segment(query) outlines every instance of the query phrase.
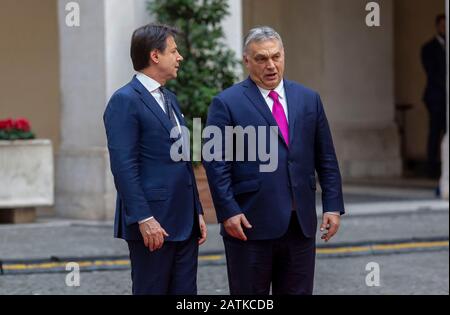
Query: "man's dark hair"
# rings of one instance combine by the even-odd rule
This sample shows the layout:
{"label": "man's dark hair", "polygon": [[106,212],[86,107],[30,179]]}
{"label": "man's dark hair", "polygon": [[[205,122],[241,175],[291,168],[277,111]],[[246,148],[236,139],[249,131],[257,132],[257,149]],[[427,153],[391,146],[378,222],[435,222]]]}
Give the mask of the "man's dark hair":
{"label": "man's dark hair", "polygon": [[161,24],[151,23],[137,29],[133,32],[130,52],[134,70],[139,71],[149,66],[150,62],[150,52],[155,49],[164,52],[167,46],[166,41],[169,36],[175,37],[179,32],[178,30],[170,26]]}
{"label": "man's dark hair", "polygon": [[444,14],[440,14],[436,16],[435,23],[437,27],[439,25],[441,21],[446,19],[446,15]]}

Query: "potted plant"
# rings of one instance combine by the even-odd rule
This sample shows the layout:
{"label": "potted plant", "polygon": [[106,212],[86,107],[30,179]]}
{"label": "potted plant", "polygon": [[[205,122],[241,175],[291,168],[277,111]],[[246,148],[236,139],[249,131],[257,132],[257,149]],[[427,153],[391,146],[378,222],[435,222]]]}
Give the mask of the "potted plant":
{"label": "potted plant", "polygon": [[[224,34],[221,23],[224,17],[228,15],[228,0],[153,0],[148,3],[149,12],[155,15],[158,22],[174,26],[182,32],[177,39],[179,50],[184,59],[176,80],[170,81],[167,87],[176,93],[192,135],[192,122],[194,118],[200,118],[203,126],[206,122],[208,108],[214,96],[234,84],[237,80],[236,70],[239,63],[234,53],[224,42]],[[207,222],[216,222],[213,205],[204,169],[200,163],[193,163],[198,187]]]}
{"label": "potted plant", "polygon": [[51,141],[47,140],[35,139],[35,136],[31,129],[29,122],[25,118],[14,120],[12,119],[0,120],[0,172],[3,176],[0,176],[0,216],[0,223],[19,223],[34,222],[36,214],[35,208],[41,206],[52,206],[54,198],[53,187],[53,154]]}
{"label": "potted plant", "polygon": [[14,121],[13,119],[1,120],[0,123],[0,140],[8,140],[29,139],[34,139],[35,137],[31,130],[29,122],[25,118],[21,118]]}

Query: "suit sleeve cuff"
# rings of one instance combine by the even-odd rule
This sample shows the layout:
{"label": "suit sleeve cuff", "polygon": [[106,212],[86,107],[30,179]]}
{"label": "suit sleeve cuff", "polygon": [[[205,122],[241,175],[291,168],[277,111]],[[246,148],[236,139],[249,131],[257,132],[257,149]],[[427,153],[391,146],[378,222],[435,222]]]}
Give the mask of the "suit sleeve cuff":
{"label": "suit sleeve cuff", "polygon": [[216,214],[218,222],[221,223],[232,217],[237,215],[242,214],[242,212],[238,205],[234,202],[226,207],[217,207],[216,210]]}
{"label": "suit sleeve cuff", "polygon": [[152,215],[151,217],[138,221],[138,224],[141,224],[146,222],[154,218]]}

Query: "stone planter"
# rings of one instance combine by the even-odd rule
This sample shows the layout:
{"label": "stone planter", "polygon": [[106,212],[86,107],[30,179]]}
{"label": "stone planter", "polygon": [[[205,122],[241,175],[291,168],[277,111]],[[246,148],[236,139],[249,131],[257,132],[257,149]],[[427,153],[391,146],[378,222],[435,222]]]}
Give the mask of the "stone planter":
{"label": "stone planter", "polygon": [[204,210],[204,214],[206,223],[217,223],[217,220],[213,203],[205,171],[203,165],[199,165],[194,168],[194,172],[201,202]]}
{"label": "stone planter", "polygon": [[36,207],[49,206],[53,206],[54,202],[54,169],[52,144],[50,140],[40,140],[22,140],[8,141],[0,140],[0,223],[24,223],[33,222],[36,216],[35,211]]}

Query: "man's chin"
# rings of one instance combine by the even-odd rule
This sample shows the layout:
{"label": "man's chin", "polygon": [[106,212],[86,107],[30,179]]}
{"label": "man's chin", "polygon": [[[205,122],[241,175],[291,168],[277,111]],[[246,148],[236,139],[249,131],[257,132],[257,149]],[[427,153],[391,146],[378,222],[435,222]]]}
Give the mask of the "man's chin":
{"label": "man's chin", "polygon": [[273,80],[264,82],[264,84],[267,88],[267,89],[271,90],[275,89],[279,84],[281,82],[277,80],[276,80],[271,81]]}

